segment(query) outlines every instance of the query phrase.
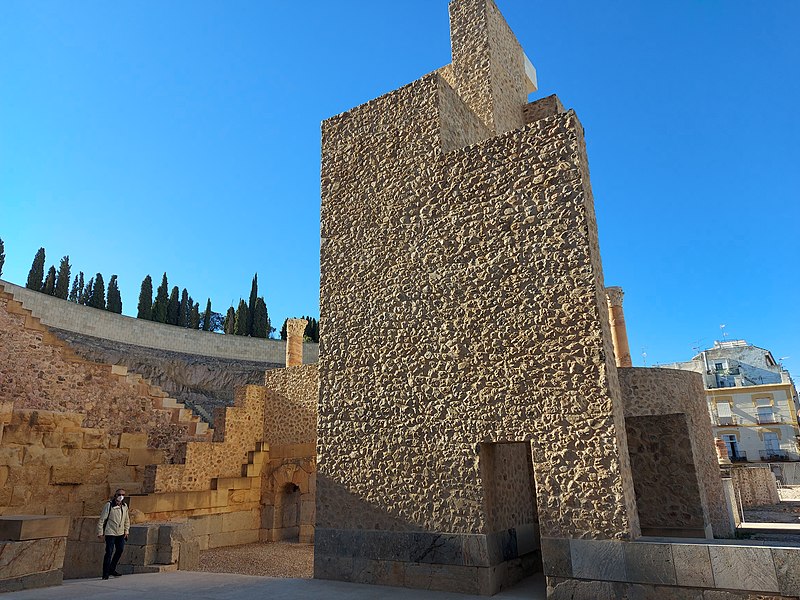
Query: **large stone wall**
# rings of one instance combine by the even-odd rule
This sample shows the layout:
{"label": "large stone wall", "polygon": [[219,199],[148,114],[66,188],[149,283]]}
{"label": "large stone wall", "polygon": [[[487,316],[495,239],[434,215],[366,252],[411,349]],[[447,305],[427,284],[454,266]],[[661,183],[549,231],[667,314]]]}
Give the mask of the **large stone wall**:
{"label": "large stone wall", "polygon": [[731,477],[742,506],[747,507],[775,505],[780,502],[775,475],[768,464],[758,466],[735,466],[730,469]]}
{"label": "large stone wall", "polygon": [[107,429],[110,434],[146,432],[152,446],[164,449],[169,457],[173,456],[177,446],[194,434],[187,421],[175,419],[172,411],[156,409],[165,393],[128,376],[124,369],[120,371],[109,365],[80,360],[67,348],[0,287],[0,401],[12,403],[18,409],[84,414],[82,426]]}
{"label": "large stone wall", "polygon": [[[630,424],[632,436],[639,442],[645,442],[648,435],[652,436],[658,432],[643,425],[647,420],[642,418],[679,414],[685,415],[686,431],[680,431],[678,422],[673,420],[664,433],[672,437],[672,445],[660,447],[667,455],[660,458],[647,454],[654,450],[654,443],[630,447],[631,454],[640,454],[633,462],[640,468],[641,482],[637,490],[637,501],[648,496],[654,500],[643,505],[651,510],[640,509],[641,514],[647,514],[653,527],[664,526],[663,515],[659,515],[657,496],[670,500],[661,507],[662,511],[672,502],[675,509],[675,527],[688,527],[689,522],[696,523],[696,496],[694,490],[698,491],[702,506],[703,522],[711,526],[716,537],[728,537],[732,534],[710,420],[708,415],[702,379],[698,374],[674,369],[642,368],[620,368],[618,372],[625,408],[626,423]],[[697,486],[677,484],[683,478],[694,478]],[[666,420],[660,425],[667,426]]]}
{"label": "large stone wall", "polygon": [[[621,403],[611,342],[583,130],[573,111],[552,115],[524,126],[524,95],[485,87],[487,74],[506,69],[514,90],[523,89],[520,50],[506,26],[486,24],[500,17],[494,4],[485,0],[452,2],[453,65],[323,123],[322,193],[320,410],[319,414],[316,576],[351,579],[353,558],[336,555],[337,540],[352,534],[355,544],[394,539],[400,555],[368,564],[376,582],[388,568],[394,583],[420,580],[402,556],[416,554],[401,531],[447,532],[486,545],[493,534],[485,509],[486,485],[481,476],[481,443],[530,441],[541,534],[568,537],[626,538],[639,533]],[[473,591],[502,583],[489,567],[518,557],[517,554],[440,560]],[[464,107],[472,107],[490,131],[508,131],[486,140],[467,140],[485,135]],[[453,148],[457,139],[473,145]],[[426,543],[423,534],[412,545]]]}
{"label": "large stone wall", "polygon": [[[177,327],[129,317],[76,304],[0,280],[1,285],[46,325],[52,328],[117,342],[154,349],[228,359],[237,359],[281,365],[285,363],[285,343],[279,340],[268,340],[219,334]],[[318,344],[303,344],[304,363],[316,363],[318,354]]]}

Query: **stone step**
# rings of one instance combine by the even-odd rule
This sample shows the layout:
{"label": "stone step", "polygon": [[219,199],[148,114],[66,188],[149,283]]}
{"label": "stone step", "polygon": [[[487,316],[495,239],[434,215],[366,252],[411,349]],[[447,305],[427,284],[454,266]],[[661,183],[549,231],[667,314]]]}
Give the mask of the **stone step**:
{"label": "stone step", "polygon": [[209,432],[213,432],[213,430],[209,428],[208,423],[201,421],[196,424],[196,435],[203,435]]}

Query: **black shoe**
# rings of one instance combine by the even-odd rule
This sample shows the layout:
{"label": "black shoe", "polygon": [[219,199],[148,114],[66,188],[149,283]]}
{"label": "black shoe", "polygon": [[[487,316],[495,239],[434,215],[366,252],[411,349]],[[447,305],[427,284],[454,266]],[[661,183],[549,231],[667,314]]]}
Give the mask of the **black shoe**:
{"label": "black shoe", "polygon": [[103,580],[107,580],[109,579],[109,575],[105,575],[105,573],[102,577]]}
{"label": "black shoe", "polygon": [[123,575],[122,574],[118,572],[116,571],[117,570],[113,571],[109,574],[115,577],[119,577]]}

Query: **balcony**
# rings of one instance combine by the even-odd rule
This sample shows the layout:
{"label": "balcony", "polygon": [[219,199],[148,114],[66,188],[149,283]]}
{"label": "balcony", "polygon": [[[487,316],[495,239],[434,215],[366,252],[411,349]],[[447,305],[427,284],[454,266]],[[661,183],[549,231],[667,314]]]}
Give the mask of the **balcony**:
{"label": "balcony", "polygon": [[784,416],[777,414],[771,413],[773,414],[759,414],[756,418],[758,424],[780,424],[785,422]]}
{"label": "balcony", "polygon": [[739,425],[739,418],[735,416],[716,416],[716,426],[732,426]]}
{"label": "balcony", "polygon": [[759,450],[760,460],[768,462],[781,462],[788,461],[789,457],[788,452],[784,450],[774,449],[769,449],[765,450]]}
{"label": "balcony", "polygon": [[737,454],[730,456],[729,457],[730,461],[733,462],[747,462],[747,457],[746,453],[737,453]]}

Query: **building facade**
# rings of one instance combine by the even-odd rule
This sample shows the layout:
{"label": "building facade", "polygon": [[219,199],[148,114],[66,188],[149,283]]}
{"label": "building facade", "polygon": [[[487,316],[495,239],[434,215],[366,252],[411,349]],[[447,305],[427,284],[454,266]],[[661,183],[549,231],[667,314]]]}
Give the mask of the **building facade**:
{"label": "building facade", "polygon": [[775,359],[770,351],[750,344],[743,340],[731,340],[722,342],[715,342],[712,348],[702,351],[690,361],[660,366],[698,372],[703,376],[714,435],[725,442],[730,459],[734,462],[800,461],[798,450],[798,395],[791,376]]}

